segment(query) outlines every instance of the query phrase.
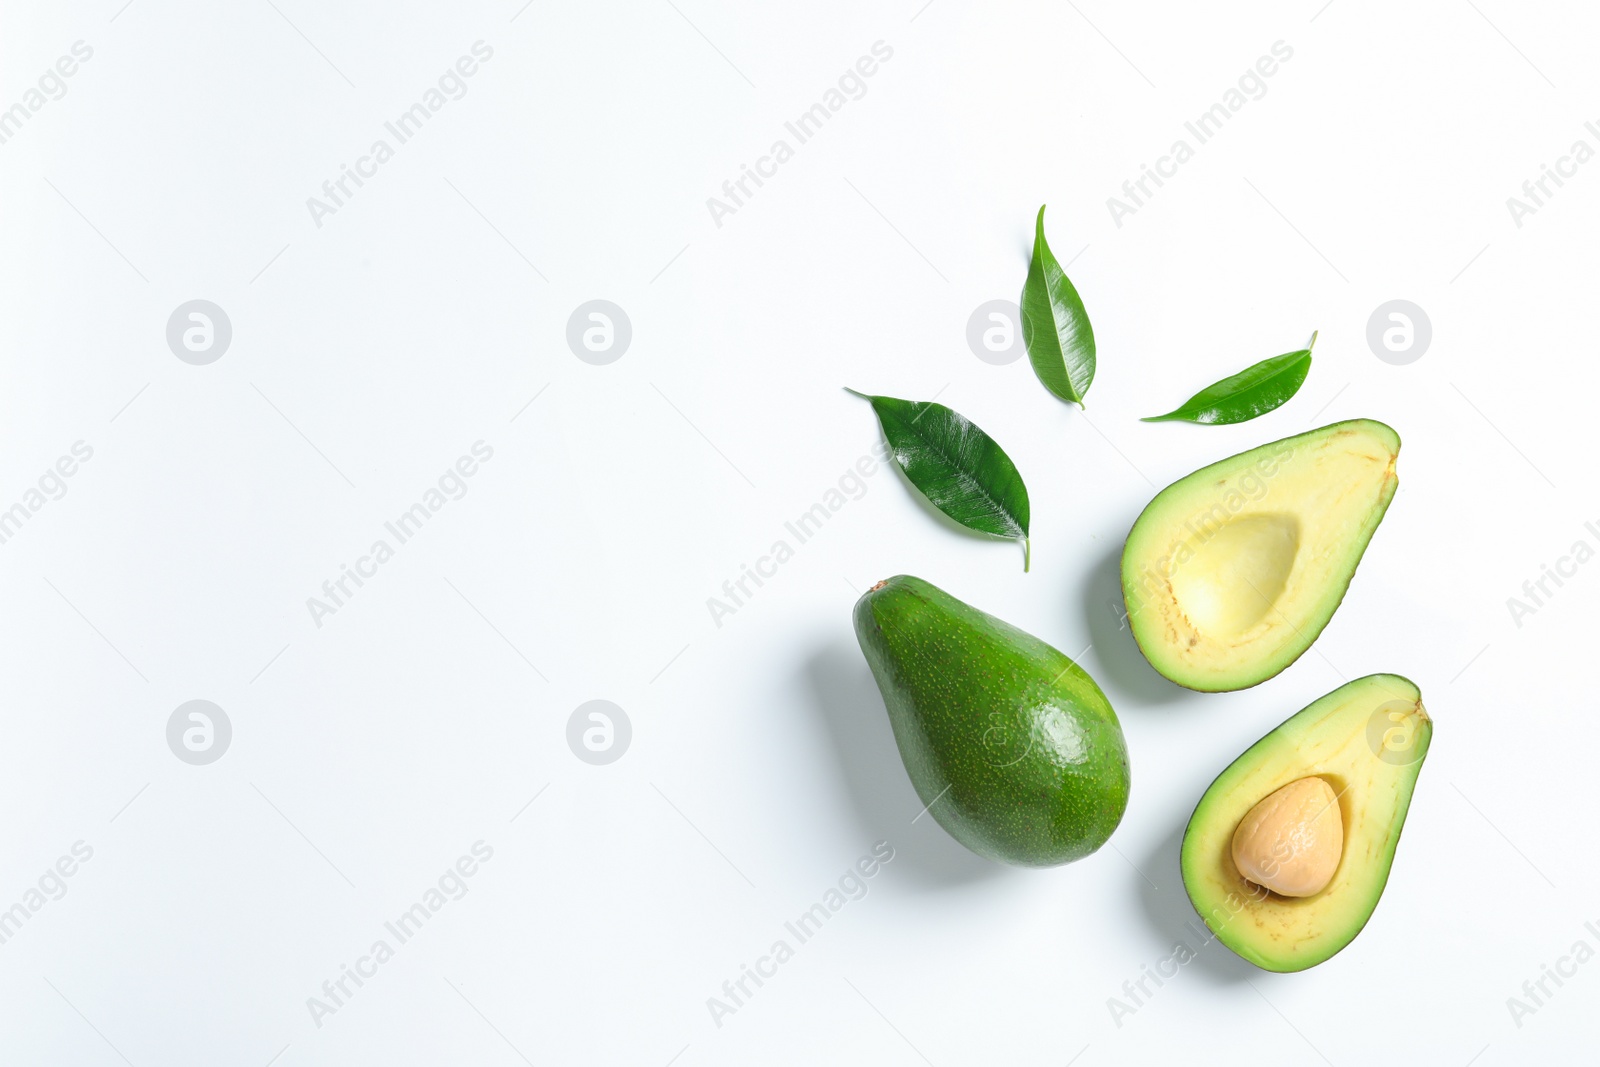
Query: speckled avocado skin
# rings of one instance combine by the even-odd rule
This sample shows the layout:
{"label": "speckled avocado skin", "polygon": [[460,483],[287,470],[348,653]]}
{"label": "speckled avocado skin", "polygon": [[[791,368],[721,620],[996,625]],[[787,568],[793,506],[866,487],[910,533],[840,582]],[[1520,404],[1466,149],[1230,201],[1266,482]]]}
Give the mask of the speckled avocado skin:
{"label": "speckled avocado skin", "polygon": [[956,839],[980,856],[1020,866],[1045,867],[1071,862],[1093,853],[1109,839],[1125,811],[1130,782],[1128,756],[1119,722],[1104,694],[1086,672],[1052,646],[957,599],[919,578],[898,575],[872,588],[854,606],[854,623],[859,643],[880,687],[905,767],[928,812]]}

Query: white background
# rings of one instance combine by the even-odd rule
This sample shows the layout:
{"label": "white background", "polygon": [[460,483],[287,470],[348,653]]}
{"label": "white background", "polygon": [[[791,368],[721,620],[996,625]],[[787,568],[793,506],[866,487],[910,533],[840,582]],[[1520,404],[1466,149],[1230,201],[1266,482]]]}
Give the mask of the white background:
{"label": "white background", "polygon": [[[1598,163],[1516,226],[1505,203],[1600,117],[1593,11],[1490,0],[1211,5],[615,2],[86,1],[0,5],[0,106],[10,107],[79,39],[95,54],[0,152],[0,508],[14,504],[79,439],[94,457],[0,549],[7,701],[0,757],[0,909],[81,839],[94,855],[0,950],[0,1060],[8,1064],[1092,1064],[1194,1062],[1507,1064],[1592,1062],[1600,963],[1589,963],[1519,1028],[1505,1003],[1598,921],[1592,669],[1597,563],[1516,626],[1505,603],[1600,520],[1592,464]],[[971,857],[918,809],[848,618],[859,589],[897,572],[917,574],[1077,655],[1109,694],[1128,734],[1135,788],[1113,848],[1051,872],[1006,869]],[[1106,1001],[1194,932],[1175,864],[1180,832],[1204,786],[1253,739],[1343,680],[1382,670],[1416,679],[1438,726],[1386,894],[1359,940],[1313,972],[1270,976],[1213,944],[1118,1027]],[[1183,692],[1149,670],[1112,613],[1120,541],[1155,489],[1212,460],[1328,421],[1384,419],[1403,435],[1399,491],[1341,610],[1311,652],[1274,681],[1230,696]],[[1033,500],[1034,557],[941,524],[893,471],[882,471],[734,615],[715,625],[705,606],[878,440],[870,410],[842,386],[951,404],[994,434],[1022,469]],[[964,337],[973,308],[1020,292],[1038,204],[1093,317],[1101,360],[1085,413],[1053,399],[1021,363],[981,363]],[[1252,361],[1298,346],[1320,329],[1312,376],[1289,405],[1226,429],[1138,423]],[[480,439],[494,459],[337,613],[314,624],[307,602]],[[480,39],[494,58],[336,214],[315,225],[305,204]],[[1105,204],[1280,39],[1294,58],[1120,229]],[[705,203],[881,39],[894,56],[751,200],[717,227]],[[881,839],[896,857],[741,1009],[715,1026],[706,1004]],[[452,902],[319,1027],[306,1005],[479,839],[495,852]],[[193,367],[167,349],[167,316],[195,297],[223,306],[235,333],[223,359]],[[581,363],[564,341],[568,315],[594,297],[626,309],[634,341],[611,366]],[[1435,337],[1420,361],[1390,366],[1367,348],[1368,315],[1394,297],[1425,308]],[[167,718],[191,698],[219,703],[235,732],[222,760],[191,767],[167,748]],[[590,767],[567,747],[568,716],[596,697],[626,709],[634,740],[617,763]]]}

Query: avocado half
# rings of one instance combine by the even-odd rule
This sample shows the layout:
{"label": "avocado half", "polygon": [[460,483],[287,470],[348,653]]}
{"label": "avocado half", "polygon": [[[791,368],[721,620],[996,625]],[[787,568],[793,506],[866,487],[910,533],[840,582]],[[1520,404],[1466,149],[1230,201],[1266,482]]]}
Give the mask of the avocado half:
{"label": "avocado half", "polygon": [[1384,423],[1360,419],[1337,423],[1262,446],[1202,468],[1164,489],[1144,509],[1127,537],[1120,570],[1131,632],[1154,669],[1177,684],[1201,691],[1231,691],[1255,685],[1283,671],[1310,647],[1339,606],[1364,552],[1396,491],[1399,436]]}
{"label": "avocado half", "polygon": [[[1353,681],[1325,695],[1281,724],[1235,760],[1206,790],[1187,825],[1181,849],[1181,873],[1192,904],[1216,937],[1241,957],[1268,971],[1294,972],[1322,963],[1352,942],[1374,912],[1385,887],[1420,770],[1431,741],[1432,725],[1415,684],[1399,675],[1376,674]],[[1326,781],[1337,795],[1344,836],[1341,859],[1330,883],[1314,896],[1281,897],[1245,879],[1234,865],[1231,846],[1236,827],[1254,805],[1283,786],[1314,774]]]}

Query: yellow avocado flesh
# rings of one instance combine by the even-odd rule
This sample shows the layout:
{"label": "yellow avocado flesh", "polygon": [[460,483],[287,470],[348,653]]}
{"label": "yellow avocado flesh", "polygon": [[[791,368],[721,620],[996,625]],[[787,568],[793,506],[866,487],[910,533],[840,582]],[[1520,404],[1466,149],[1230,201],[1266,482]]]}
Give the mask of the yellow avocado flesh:
{"label": "yellow avocado flesh", "polygon": [[1151,665],[1171,681],[1200,691],[1228,691],[1255,685],[1280,672],[1307,650],[1338,607],[1359,562],[1396,489],[1399,437],[1388,425],[1365,419],[1338,423],[1256,448],[1203,468],[1164,489],[1144,510],[1127,538],[1122,561],[1122,585],[1131,630]]}
{"label": "yellow avocado flesh", "polygon": [[[1415,684],[1397,675],[1378,674],[1347,683],[1295,714],[1236,759],[1213,783],[1200,800],[1185,832],[1181,852],[1182,879],[1195,909],[1221,942],[1245,959],[1269,971],[1299,971],[1323,962],[1352,942],[1374,912],[1386,884],[1417,778],[1431,740],[1432,727]],[[1284,786],[1308,776],[1319,776],[1334,789],[1343,826],[1343,847],[1333,879],[1321,891],[1306,897],[1282,897],[1247,880],[1234,865],[1231,845],[1236,828],[1256,804]]]}

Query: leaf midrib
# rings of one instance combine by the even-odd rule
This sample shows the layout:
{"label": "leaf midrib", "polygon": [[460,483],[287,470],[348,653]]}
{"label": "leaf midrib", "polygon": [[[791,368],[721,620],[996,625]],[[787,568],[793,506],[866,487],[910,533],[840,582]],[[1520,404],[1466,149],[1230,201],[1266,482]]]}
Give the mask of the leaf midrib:
{"label": "leaf midrib", "polygon": [[1229,394],[1227,396],[1238,396],[1249,390],[1253,390],[1264,386],[1282,375],[1299,366],[1303,359],[1311,356],[1311,350],[1299,350],[1293,353],[1297,358],[1287,362],[1282,367],[1255,383],[1238,392]]}
{"label": "leaf midrib", "polygon": [[[1197,397],[1185,402],[1171,412],[1154,418],[1163,419],[1189,412],[1201,412],[1214,409],[1230,400],[1243,396],[1247,393],[1264,387],[1279,377],[1298,367],[1305,358],[1309,358],[1313,354],[1309,348],[1292,353],[1300,357],[1284,364],[1282,368],[1271,373],[1266,377],[1236,392],[1229,393],[1212,400],[1202,400]],[[1201,389],[1201,394],[1211,387]],[[1191,404],[1197,405],[1191,408]]]}
{"label": "leaf midrib", "polygon": [[[916,421],[906,423],[911,434],[933,451],[950,467],[965,484],[969,484],[1003,516],[1024,537],[1028,536],[1026,528],[1019,522],[1015,514],[997,499],[973,476],[961,468],[959,464],[936,443],[924,435],[917,426]],[[976,426],[968,420],[968,425]]]}

